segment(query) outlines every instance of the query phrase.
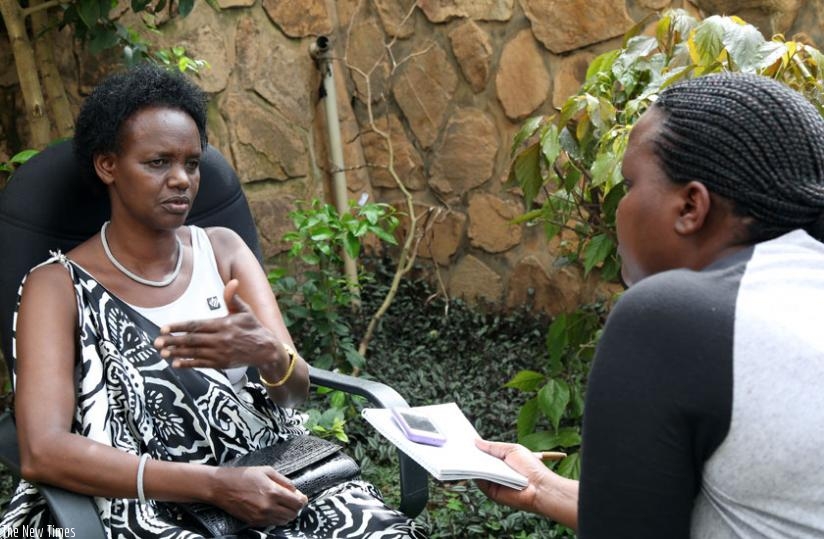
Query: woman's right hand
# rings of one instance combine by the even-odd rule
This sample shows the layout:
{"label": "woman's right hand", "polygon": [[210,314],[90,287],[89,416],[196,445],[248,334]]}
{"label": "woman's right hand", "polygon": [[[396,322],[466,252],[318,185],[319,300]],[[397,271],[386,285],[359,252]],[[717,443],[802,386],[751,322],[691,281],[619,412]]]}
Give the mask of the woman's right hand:
{"label": "woman's right hand", "polygon": [[212,503],[241,520],[255,526],[264,526],[285,524],[294,520],[308,501],[307,497],[293,486],[290,480],[269,466],[256,466],[254,467],[219,467],[216,472],[219,487],[215,491],[215,498]]}

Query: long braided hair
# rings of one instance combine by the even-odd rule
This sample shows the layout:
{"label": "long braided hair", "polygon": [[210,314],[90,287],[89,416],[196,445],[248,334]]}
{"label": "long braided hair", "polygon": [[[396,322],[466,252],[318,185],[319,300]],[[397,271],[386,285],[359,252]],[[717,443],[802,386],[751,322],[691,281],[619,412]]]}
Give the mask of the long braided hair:
{"label": "long braided hair", "polygon": [[676,183],[701,182],[711,191],[732,201],[735,213],[753,218],[748,231],[752,242],[774,238],[794,229],[803,228],[820,241],[824,241],[824,119],[804,97],[781,83],[758,75],[725,73],[691,79],[674,85],[662,92],[654,106],[663,112],[664,120],[655,144],[655,151],[667,176]]}

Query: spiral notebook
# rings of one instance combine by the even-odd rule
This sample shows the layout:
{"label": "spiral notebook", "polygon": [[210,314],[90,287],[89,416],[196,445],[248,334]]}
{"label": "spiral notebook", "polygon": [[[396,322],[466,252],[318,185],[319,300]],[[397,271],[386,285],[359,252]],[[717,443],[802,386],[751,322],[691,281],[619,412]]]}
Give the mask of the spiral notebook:
{"label": "spiral notebook", "polygon": [[527,487],[528,480],[501,460],[486,453],[477,448],[474,441],[480,436],[455,402],[435,405],[409,408],[413,412],[424,415],[432,421],[447,438],[446,444],[438,447],[414,442],[407,439],[393,418],[389,409],[375,408],[367,408],[362,411],[363,417],[382,435],[398,448],[424,468],[434,478],[441,481],[454,481],[470,479],[486,479],[518,490]]}

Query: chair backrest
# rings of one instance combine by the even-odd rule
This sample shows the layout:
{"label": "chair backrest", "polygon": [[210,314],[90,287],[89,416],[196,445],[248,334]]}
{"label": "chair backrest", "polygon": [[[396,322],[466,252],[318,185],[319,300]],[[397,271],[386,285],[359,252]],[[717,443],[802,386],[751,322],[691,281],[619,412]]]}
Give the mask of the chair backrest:
{"label": "chair backrest", "polygon": [[[64,253],[96,233],[110,214],[110,204],[105,189],[98,189],[84,177],[72,149],[71,140],[47,148],[18,169],[0,194],[0,312],[0,332],[3,352],[10,374],[12,367],[12,327],[20,281],[29,269],[49,256],[49,251],[59,249]],[[257,232],[247,201],[234,170],[214,147],[208,146],[200,161],[201,177],[200,188],[187,221],[202,227],[223,226],[233,229],[243,238],[261,261],[261,253]]]}

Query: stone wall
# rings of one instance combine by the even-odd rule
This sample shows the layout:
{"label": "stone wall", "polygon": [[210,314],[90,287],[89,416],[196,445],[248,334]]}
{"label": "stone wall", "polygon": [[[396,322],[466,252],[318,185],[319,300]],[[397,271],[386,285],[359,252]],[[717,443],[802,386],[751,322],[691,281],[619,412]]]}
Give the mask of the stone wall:
{"label": "stone wall", "polygon": [[[298,201],[328,192],[329,162],[319,72],[308,50],[318,35],[331,36],[347,178],[351,199],[368,192],[372,199],[402,205],[401,192],[386,169],[388,154],[385,140],[367,129],[371,115],[379,128],[391,133],[395,169],[411,194],[425,226],[419,254],[434,279],[436,271],[450,296],[507,307],[528,303],[552,314],[571,308],[602,293],[574,267],[558,260],[558,242],[547,243],[539,227],[514,226],[508,223],[523,210],[518,191],[505,188],[512,139],[525,117],[550,111],[576,90],[593,56],[619,45],[621,34],[652,11],[675,6],[710,13],[737,13],[758,24],[766,33],[807,31],[811,40],[821,39],[821,0],[694,0],[694,4],[682,0],[419,0],[416,7],[411,0],[217,0],[223,10],[218,13],[201,0],[187,18],[164,22],[163,45],[183,44],[190,55],[208,60],[211,66],[198,81],[212,97],[209,120],[210,140],[231,159],[244,182],[262,237],[266,257],[275,257],[285,249],[279,238],[290,227],[286,214]],[[99,77],[116,65],[116,58],[73,54],[70,36],[61,35],[61,66],[74,107]],[[0,90],[5,104],[17,84],[8,45],[0,44]],[[8,124],[0,136],[0,159],[13,145]]]}

